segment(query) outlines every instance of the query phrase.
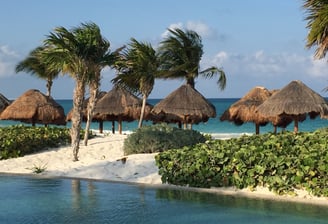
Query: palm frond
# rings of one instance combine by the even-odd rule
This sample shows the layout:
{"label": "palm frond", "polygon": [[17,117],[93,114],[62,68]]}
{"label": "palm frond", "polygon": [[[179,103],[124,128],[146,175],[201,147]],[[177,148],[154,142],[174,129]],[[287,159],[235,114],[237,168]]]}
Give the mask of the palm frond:
{"label": "palm frond", "polygon": [[120,54],[118,55],[115,63],[115,67],[118,71],[117,75],[112,81],[113,83],[124,87],[124,88],[137,95],[141,95],[148,96],[151,92],[153,88],[155,80],[156,74],[158,73],[159,61],[156,52],[150,44],[145,42],[140,42],[133,38],[132,37],[127,47],[121,50]]}
{"label": "palm frond", "polygon": [[211,78],[215,75],[219,75],[219,79],[218,79],[217,83],[220,89],[220,90],[224,90],[226,86],[226,77],[225,72],[221,69],[214,66],[211,67],[206,69],[200,72],[200,74],[204,76],[206,78]]}
{"label": "palm frond", "polygon": [[318,59],[324,58],[328,49],[328,0],[306,0],[303,5],[303,7],[306,11],[305,10],[306,15],[305,20],[307,20],[307,26],[306,26],[309,30],[307,37],[306,47],[309,48],[316,46],[315,54],[314,57]]}

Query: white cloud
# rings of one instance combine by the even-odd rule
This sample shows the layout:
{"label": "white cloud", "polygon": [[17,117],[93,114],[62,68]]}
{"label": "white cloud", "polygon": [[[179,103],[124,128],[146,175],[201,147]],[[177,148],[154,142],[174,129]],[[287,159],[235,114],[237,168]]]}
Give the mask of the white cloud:
{"label": "white cloud", "polygon": [[224,63],[228,58],[228,54],[226,52],[222,51],[220,51],[220,52],[216,54],[213,61],[215,65],[216,64],[220,65],[224,64]]}
{"label": "white cloud", "polygon": [[[301,80],[311,88],[318,92],[327,86],[328,72],[328,63],[324,60],[315,60],[307,54],[288,53],[284,52],[280,53],[269,53],[263,50],[259,50],[249,54],[232,53],[225,51],[221,51],[219,52],[211,58],[204,55],[201,65],[201,69],[204,69],[214,65],[218,67],[222,67],[226,74],[227,78],[227,89],[219,95],[230,97],[235,96],[241,96],[257,85],[264,86],[270,89],[274,89],[281,88],[293,80]],[[210,88],[211,83],[209,82],[204,86],[204,91]]]}
{"label": "white cloud", "polygon": [[210,29],[210,27],[205,24],[201,22],[188,21],[186,25],[186,28],[190,30],[194,30],[196,32],[202,37],[207,38],[205,37],[210,37],[214,32],[214,31]]}
{"label": "white cloud", "polygon": [[0,46],[0,77],[9,76],[14,73],[15,73],[15,66],[19,57],[17,53],[9,48],[10,47],[3,45],[5,46]]}
{"label": "white cloud", "polygon": [[161,37],[164,38],[168,37],[170,33],[168,30],[171,29],[177,29],[175,28],[183,29],[184,25],[183,27],[183,23],[177,23],[169,25],[168,29],[163,32],[165,33],[162,33]]}
{"label": "white cloud", "polygon": [[[189,21],[185,23],[185,24],[181,22],[169,25],[168,29],[175,29],[175,28],[192,30],[196,32],[203,38],[210,38],[215,37],[217,36],[215,30],[210,28],[207,24],[197,21]],[[169,35],[169,31],[167,30],[160,36],[163,38],[167,37]]]}
{"label": "white cloud", "polygon": [[[220,67],[222,66],[230,71],[234,74],[241,74],[252,77],[274,76],[278,77],[282,76],[283,77],[297,75],[309,75],[311,74],[306,72],[306,68],[310,67],[311,61],[307,57],[300,55],[284,53],[278,54],[268,54],[263,51],[264,50],[260,50],[248,55],[228,53],[223,51],[219,52],[210,60],[206,64],[213,64]],[[322,67],[316,66],[320,68]]]}
{"label": "white cloud", "polygon": [[14,51],[10,49],[9,48],[8,46],[4,45],[5,46],[0,46],[0,51],[1,55],[3,54],[8,56],[17,57],[18,57],[18,54]]}
{"label": "white cloud", "polygon": [[328,64],[326,59],[316,60],[312,57],[307,60],[311,63],[309,63],[309,66],[306,71],[310,76],[317,77],[328,77]]}

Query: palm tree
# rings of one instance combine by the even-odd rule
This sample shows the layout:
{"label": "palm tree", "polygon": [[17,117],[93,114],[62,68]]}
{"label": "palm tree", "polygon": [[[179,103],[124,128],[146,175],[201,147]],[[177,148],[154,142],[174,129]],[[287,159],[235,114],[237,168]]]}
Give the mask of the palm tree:
{"label": "palm tree", "polygon": [[46,37],[45,44],[47,47],[43,55],[48,64],[53,68],[57,68],[64,74],[69,73],[75,80],[75,87],[73,95],[72,123],[71,132],[71,145],[72,143],[74,161],[78,161],[78,156],[80,139],[80,135],[82,119],[82,112],[86,86],[94,77],[94,67],[90,63],[90,57],[94,56],[97,49],[97,40],[94,38],[98,35],[90,35],[93,31],[89,24],[82,24],[81,26],[73,28],[70,31],[63,27],[58,27]]}
{"label": "palm tree", "polygon": [[314,55],[316,59],[320,59],[324,58],[328,49],[328,2],[325,0],[305,0],[303,6],[306,11],[307,17],[304,19],[308,21],[307,26],[309,30],[307,37],[306,48],[310,48],[317,45],[317,48]]}
{"label": "palm tree", "polygon": [[201,38],[195,31],[189,30],[184,31],[178,28],[174,29],[169,29],[170,35],[160,43],[159,50],[159,55],[161,59],[161,71],[160,78],[168,78],[172,79],[181,78],[186,78],[186,83],[190,85],[194,88],[195,86],[195,80],[200,74],[206,78],[212,78],[214,75],[219,74],[219,78],[217,82],[221,90],[225,89],[226,83],[226,77],[224,71],[214,66],[206,69],[202,71],[199,71],[201,58],[203,54],[203,47]]}
{"label": "palm tree", "polygon": [[30,52],[27,58],[20,62],[16,65],[16,73],[24,71],[33,75],[36,75],[38,78],[45,79],[47,83],[46,85],[47,89],[47,93],[46,94],[47,96],[51,96],[51,92],[53,81],[59,74],[59,70],[55,69],[50,69],[50,68],[42,58],[41,56],[43,51],[45,50],[45,46],[39,46]]}
{"label": "palm tree", "polygon": [[82,32],[87,33],[93,48],[89,53],[88,58],[88,62],[89,72],[92,73],[92,79],[90,79],[88,83],[89,89],[89,95],[90,95],[88,103],[87,112],[87,120],[85,130],[84,141],[84,145],[87,145],[88,141],[90,124],[91,123],[95,105],[99,89],[102,69],[106,66],[112,66],[116,60],[118,53],[122,48],[118,49],[112,53],[109,51],[110,46],[110,42],[104,38],[101,34],[100,29],[95,23],[90,23],[86,24],[82,24],[83,29]]}
{"label": "palm tree", "polygon": [[113,83],[124,87],[133,93],[142,95],[142,105],[140,117],[138,127],[142,127],[142,123],[144,118],[146,103],[148,97],[152,91],[155,81],[155,77],[159,70],[159,60],[153,47],[148,43],[139,42],[135,39],[131,37],[131,41],[128,45],[129,47],[123,50],[123,51],[116,63],[116,67],[118,71],[118,76],[111,80]]}

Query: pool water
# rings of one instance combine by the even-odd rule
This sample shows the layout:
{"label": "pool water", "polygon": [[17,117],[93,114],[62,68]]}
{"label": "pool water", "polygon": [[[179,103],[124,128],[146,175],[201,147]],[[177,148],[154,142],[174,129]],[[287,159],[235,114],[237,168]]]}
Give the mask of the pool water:
{"label": "pool water", "polygon": [[177,223],[181,224],[188,223],[227,223],[231,224],[240,223],[295,223],[299,224],[306,223],[328,223],[328,215],[326,211],[328,207],[295,203],[279,202],[261,199],[253,199],[241,197],[228,196],[171,189],[155,188],[129,184],[73,179],[59,179],[37,178],[22,176],[5,176],[0,176],[0,223],[34,223],[77,223],[81,224],[88,223]]}

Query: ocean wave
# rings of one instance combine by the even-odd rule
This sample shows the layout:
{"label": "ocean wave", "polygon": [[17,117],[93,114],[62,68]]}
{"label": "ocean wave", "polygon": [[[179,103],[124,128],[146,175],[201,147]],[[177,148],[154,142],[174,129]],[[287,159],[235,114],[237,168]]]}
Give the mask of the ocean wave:
{"label": "ocean wave", "polygon": [[253,135],[253,133],[210,133],[211,136],[215,139],[219,139],[223,140],[227,139],[236,138],[240,137],[244,135]]}

